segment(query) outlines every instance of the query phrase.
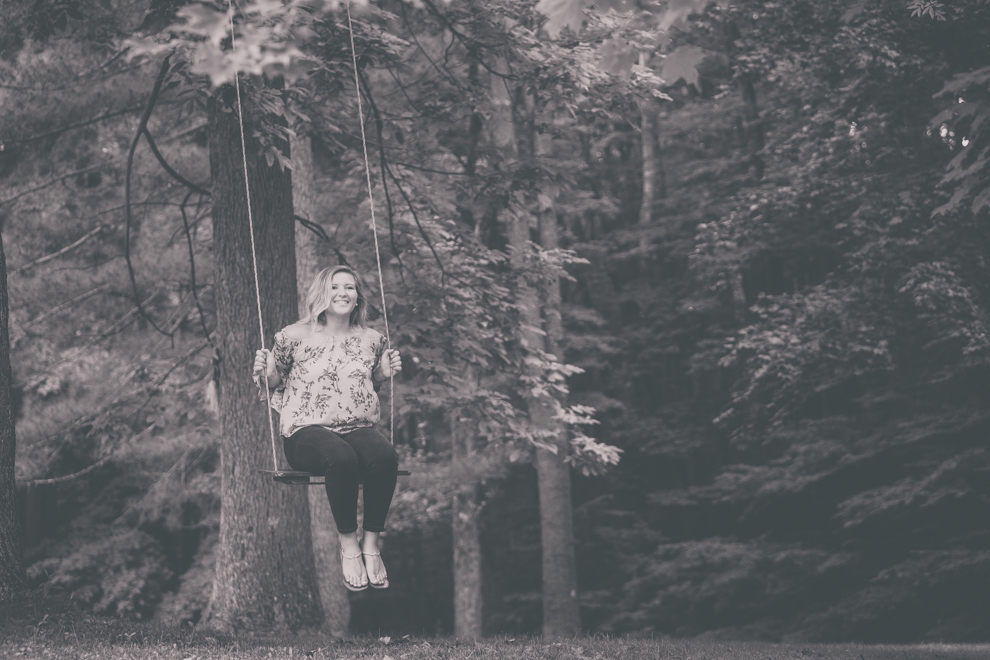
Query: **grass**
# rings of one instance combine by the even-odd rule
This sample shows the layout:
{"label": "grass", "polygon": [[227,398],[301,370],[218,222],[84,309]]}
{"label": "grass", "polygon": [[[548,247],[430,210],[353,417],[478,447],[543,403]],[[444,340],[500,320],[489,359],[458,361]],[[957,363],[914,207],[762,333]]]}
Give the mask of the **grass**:
{"label": "grass", "polygon": [[446,638],[419,638],[407,636],[400,639],[367,637],[344,641],[313,632],[281,635],[226,634],[206,629],[187,629],[94,616],[66,606],[42,607],[36,602],[17,607],[4,606],[0,611],[0,657],[5,659],[180,660],[246,659],[383,660],[798,660],[984,660],[990,657],[990,644],[953,645],[949,644],[888,645],[733,642],[698,639],[631,639],[597,636],[555,641],[529,637],[500,636],[465,643]]}

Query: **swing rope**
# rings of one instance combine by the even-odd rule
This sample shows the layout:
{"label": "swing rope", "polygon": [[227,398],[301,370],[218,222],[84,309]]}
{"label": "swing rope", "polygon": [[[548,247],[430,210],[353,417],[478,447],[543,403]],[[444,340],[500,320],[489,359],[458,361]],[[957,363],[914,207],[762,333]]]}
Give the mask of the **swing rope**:
{"label": "swing rope", "polygon": [[[386,351],[391,351],[391,346],[376,220],[366,136],[354,37],[350,9],[350,0],[347,1],[346,8],[361,134],[363,156],[369,200],[372,227],[386,341]],[[240,141],[242,149],[242,160],[247,201],[247,208],[254,284],[262,349],[265,349],[265,335],[261,302],[257,257],[246,152],[246,144],[241,96],[238,74],[235,70],[235,84]],[[278,466],[276,442],[271,404],[271,394],[267,377],[264,377],[274,471],[278,474]],[[390,440],[394,445],[394,373],[389,364]],[[233,0],[228,0],[228,15],[231,37],[231,49],[236,52],[236,42],[233,15]]]}
{"label": "swing rope", "polygon": [[[346,9],[356,93],[366,178],[375,251],[381,298],[387,350],[391,350],[387,312],[379,244],[375,214],[375,210],[364,121],[361,90],[359,78],[353,29],[350,9],[351,1],[347,0]],[[390,442],[394,445],[394,374],[390,365],[390,393],[389,397],[390,407]]]}
{"label": "swing rope", "polygon": [[[247,202],[247,211],[252,261],[252,266],[261,342],[261,348],[265,350],[265,335],[261,302],[259,277],[256,250],[249,180],[241,97],[238,73],[235,69],[235,86],[237,102],[239,133],[242,150],[242,159]],[[277,452],[273,416],[271,408],[271,393],[266,373],[264,379],[267,403],[266,408],[268,417],[274,470],[278,470]],[[228,14],[231,36],[231,45],[232,51],[236,52],[236,42],[234,25],[232,0],[228,0]]]}

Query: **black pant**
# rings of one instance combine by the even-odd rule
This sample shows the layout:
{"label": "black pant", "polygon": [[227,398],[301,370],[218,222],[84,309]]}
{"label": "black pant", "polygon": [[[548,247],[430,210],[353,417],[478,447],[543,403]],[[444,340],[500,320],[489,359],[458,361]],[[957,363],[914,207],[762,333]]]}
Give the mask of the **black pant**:
{"label": "black pant", "polygon": [[306,426],[283,439],[286,458],[292,469],[326,475],[325,487],[338,532],[351,533],[357,530],[357,503],[359,482],[364,481],[364,530],[371,532],[382,532],[396,485],[398,464],[397,455],[392,445],[384,435],[372,428],[362,428],[346,434],[337,434],[319,426]]}

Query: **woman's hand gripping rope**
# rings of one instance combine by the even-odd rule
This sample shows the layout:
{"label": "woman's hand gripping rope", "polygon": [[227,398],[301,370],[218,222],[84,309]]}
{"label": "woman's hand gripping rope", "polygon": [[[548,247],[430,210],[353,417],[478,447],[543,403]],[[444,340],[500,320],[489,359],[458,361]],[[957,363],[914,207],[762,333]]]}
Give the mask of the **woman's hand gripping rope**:
{"label": "woman's hand gripping rope", "polygon": [[269,387],[276,387],[279,381],[279,377],[276,368],[275,358],[271,351],[267,349],[259,349],[256,354],[252,372],[255,379],[261,384],[262,378],[266,379]]}
{"label": "woman's hand gripping rope", "polygon": [[381,380],[385,380],[402,371],[401,357],[399,351],[395,349],[387,349],[382,356],[379,366],[379,372]]}

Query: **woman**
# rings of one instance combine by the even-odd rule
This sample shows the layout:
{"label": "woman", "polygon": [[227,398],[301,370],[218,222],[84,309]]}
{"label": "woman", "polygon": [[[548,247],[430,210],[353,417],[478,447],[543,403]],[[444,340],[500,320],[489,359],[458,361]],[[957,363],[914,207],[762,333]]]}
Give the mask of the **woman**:
{"label": "woman", "polygon": [[[350,591],[388,587],[389,583],[378,545],[397,480],[397,457],[391,442],[374,427],[381,417],[377,386],[401,370],[401,359],[397,350],[387,350],[384,336],[366,326],[367,303],[360,278],[347,266],[336,266],[324,270],[314,279],[307,296],[305,318],[276,333],[273,350],[258,350],[253,369],[254,380],[266,395],[262,377],[267,379],[272,408],[279,412],[285,455],[292,469],[326,475],[326,490],[340,539],[344,584]],[[364,479],[364,535],[358,539],[356,514],[359,482]]]}

